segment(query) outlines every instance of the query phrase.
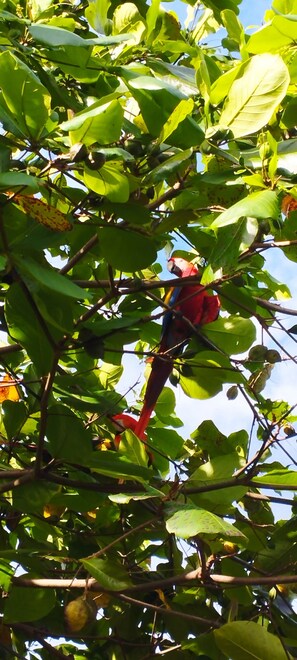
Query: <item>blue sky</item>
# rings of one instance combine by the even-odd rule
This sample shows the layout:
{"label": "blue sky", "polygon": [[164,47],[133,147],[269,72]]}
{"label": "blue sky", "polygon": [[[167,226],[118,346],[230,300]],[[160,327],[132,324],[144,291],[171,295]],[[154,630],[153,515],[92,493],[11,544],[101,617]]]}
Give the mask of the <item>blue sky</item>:
{"label": "blue sky", "polygon": [[[272,1],[268,0],[256,0],[256,2],[252,2],[249,0],[243,0],[240,6],[240,19],[245,28],[250,25],[256,26],[255,25],[261,26],[263,19],[265,11],[271,7]],[[187,4],[181,0],[177,0],[170,3],[170,9],[174,10],[178,15],[182,23],[186,17],[187,11]],[[169,3],[164,3],[164,8],[167,9]]]}

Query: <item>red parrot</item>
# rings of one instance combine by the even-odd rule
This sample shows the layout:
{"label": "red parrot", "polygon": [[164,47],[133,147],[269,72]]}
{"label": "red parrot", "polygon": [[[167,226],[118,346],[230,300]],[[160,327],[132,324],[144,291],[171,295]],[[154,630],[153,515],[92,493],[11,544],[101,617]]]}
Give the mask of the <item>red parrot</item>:
{"label": "red parrot", "polygon": [[[219,312],[220,304],[218,295],[211,295],[199,284],[193,285],[189,284],[183,287],[172,287],[166,296],[164,301],[171,309],[166,312],[163,322],[161,340],[157,354],[153,357],[151,372],[147,384],[142,411],[133,431],[140,439],[144,440],[144,434],[157,401],[167,380],[173,368],[173,358],[182,353],[185,344],[189,339],[192,333],[190,326],[186,323],[182,316],[189,320],[194,326],[201,326],[216,320]],[[199,274],[198,267],[182,258],[169,258],[168,263],[168,270],[178,277],[189,277]]]}
{"label": "red parrot", "polygon": [[[114,440],[114,443],[117,449],[121,439],[121,434],[127,429],[131,429],[134,433],[138,421],[129,415],[124,413],[120,413],[122,414],[113,415],[111,419],[113,423],[116,433]],[[146,436],[145,434],[143,440],[146,441]]]}

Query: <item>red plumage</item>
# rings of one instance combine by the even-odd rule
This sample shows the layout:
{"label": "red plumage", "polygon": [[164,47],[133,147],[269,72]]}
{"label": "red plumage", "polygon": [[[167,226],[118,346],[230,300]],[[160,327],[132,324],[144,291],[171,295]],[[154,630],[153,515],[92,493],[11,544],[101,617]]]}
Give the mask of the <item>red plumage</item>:
{"label": "red plumage", "polygon": [[[160,345],[157,353],[153,359],[152,366],[145,393],[143,407],[138,421],[133,430],[140,439],[144,439],[144,434],[157,401],[168,378],[173,368],[173,358],[181,353],[186,343],[193,331],[185,319],[195,326],[201,326],[215,320],[219,314],[220,303],[217,295],[210,295],[200,284],[172,288],[164,300],[171,309],[165,314]],[[168,269],[178,277],[191,277],[199,274],[197,267],[193,264],[181,258],[172,258],[168,260]]]}
{"label": "red plumage", "polygon": [[131,429],[134,433],[138,421],[129,415],[124,413],[120,413],[112,417],[112,421],[115,428],[116,434],[114,440],[114,445],[118,448],[121,438],[121,434],[127,429]]}

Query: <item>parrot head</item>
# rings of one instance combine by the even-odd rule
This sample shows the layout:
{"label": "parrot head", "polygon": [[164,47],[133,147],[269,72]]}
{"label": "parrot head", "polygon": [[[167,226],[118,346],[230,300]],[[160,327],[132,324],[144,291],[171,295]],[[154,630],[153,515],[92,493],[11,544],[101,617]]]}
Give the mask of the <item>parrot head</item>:
{"label": "parrot head", "polygon": [[193,275],[197,275],[199,271],[194,264],[189,262],[182,258],[176,257],[170,257],[168,261],[167,267],[169,271],[178,277],[187,277]]}

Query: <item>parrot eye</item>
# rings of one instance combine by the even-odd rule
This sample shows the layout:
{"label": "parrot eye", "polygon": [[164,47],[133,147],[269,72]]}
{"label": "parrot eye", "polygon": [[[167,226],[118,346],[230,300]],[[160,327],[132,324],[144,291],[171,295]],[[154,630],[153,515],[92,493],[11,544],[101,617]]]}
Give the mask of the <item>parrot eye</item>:
{"label": "parrot eye", "polygon": [[180,277],[182,276],[182,272],[180,268],[178,267],[173,258],[170,258],[168,261],[167,267],[169,271],[178,277]]}

